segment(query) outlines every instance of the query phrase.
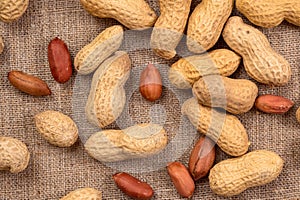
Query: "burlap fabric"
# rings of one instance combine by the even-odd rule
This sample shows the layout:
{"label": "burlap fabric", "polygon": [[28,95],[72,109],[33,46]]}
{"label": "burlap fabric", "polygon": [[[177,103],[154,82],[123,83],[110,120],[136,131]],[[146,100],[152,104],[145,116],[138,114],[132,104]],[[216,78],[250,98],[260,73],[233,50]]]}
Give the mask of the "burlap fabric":
{"label": "burlap fabric", "polygon": [[[0,58],[1,69],[0,74],[1,80],[0,84],[1,102],[0,106],[1,118],[0,135],[16,137],[25,142],[31,153],[31,158],[29,166],[25,171],[19,174],[11,174],[7,172],[0,172],[0,199],[31,199],[58,199],[73,190],[83,187],[92,187],[103,191],[103,199],[129,199],[117,189],[112,180],[112,176],[117,170],[100,163],[88,156],[83,148],[83,144],[79,140],[72,148],[58,148],[49,144],[38,135],[33,122],[33,116],[37,113],[49,109],[61,111],[69,115],[74,116],[72,105],[74,94],[73,90],[76,80],[75,72],[70,82],[62,85],[55,82],[52,77],[48,66],[47,53],[47,45],[52,38],[58,36],[66,42],[73,58],[80,49],[94,38],[103,28],[119,23],[109,19],[100,19],[93,17],[83,10],[78,0],[51,0],[47,1],[37,0],[32,0],[28,9],[24,16],[16,22],[10,24],[0,23],[0,32],[4,39],[6,47]],[[300,144],[300,138],[298,130],[300,126],[296,121],[295,116],[296,109],[300,104],[299,88],[300,38],[300,28],[284,22],[276,28],[266,29],[259,28],[268,36],[272,46],[286,58],[291,64],[293,72],[292,79],[287,86],[273,88],[259,84],[259,94],[265,94],[270,93],[284,96],[295,101],[295,105],[286,115],[273,115],[258,113],[254,108],[248,113],[238,116],[247,129],[251,143],[250,150],[261,149],[267,149],[277,152],[286,162],[282,173],[277,180],[267,185],[250,189],[238,196],[230,199],[300,199],[300,180],[299,176],[300,160],[299,148]],[[14,68],[39,76],[48,83],[54,93],[49,97],[37,98],[26,95],[14,89],[7,80],[7,73]],[[133,174],[152,185],[155,191],[155,199],[180,199],[171,182],[165,168],[153,172],[137,173]],[[165,89],[160,103],[166,107],[167,118],[165,125],[169,131],[169,136],[174,137],[172,130],[180,120],[180,110],[179,103],[171,91]],[[149,122],[148,111],[153,104],[145,102],[136,90],[130,99],[129,108],[130,116],[137,122]],[[158,58],[148,49],[129,52],[135,66],[142,65],[146,63],[163,63],[170,64],[177,59],[168,62]],[[193,199],[224,199],[213,194],[208,186],[208,179],[204,179],[196,183],[196,189]],[[239,78],[249,78],[241,66],[232,77]],[[191,147],[178,159],[186,164]],[[228,157],[218,149],[216,163]],[[154,9],[159,12],[157,0],[148,1]],[[227,47],[221,39],[214,48]],[[201,1],[195,0],[193,4],[193,8]],[[240,15],[234,10],[234,15]],[[111,128],[117,128],[115,123]]]}

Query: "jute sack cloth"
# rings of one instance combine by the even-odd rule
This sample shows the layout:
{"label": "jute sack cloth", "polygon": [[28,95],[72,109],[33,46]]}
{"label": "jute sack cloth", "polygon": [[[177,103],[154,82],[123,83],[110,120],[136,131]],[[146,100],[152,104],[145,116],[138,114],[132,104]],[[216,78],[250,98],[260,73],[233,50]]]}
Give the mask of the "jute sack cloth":
{"label": "jute sack cloth", "polygon": [[[90,158],[84,150],[82,142],[78,141],[72,148],[58,148],[47,143],[36,131],[33,120],[33,116],[42,111],[50,109],[57,110],[72,116],[72,101],[74,84],[76,79],[76,73],[74,73],[71,80],[65,84],[59,84],[54,81],[49,70],[47,55],[47,46],[50,40],[58,36],[67,43],[73,59],[78,51],[107,27],[119,23],[110,19],[101,19],[93,17],[85,11],[77,0],[51,0],[47,1],[37,0],[32,0],[28,9],[23,17],[18,21],[8,24],[0,22],[0,33],[3,37],[6,46],[4,52],[0,56],[0,94],[1,101],[0,108],[0,134],[17,138],[25,142],[31,153],[31,158],[28,168],[20,174],[11,174],[7,172],[0,172],[0,200],[17,199],[28,199],[32,200],[49,199],[58,199],[73,190],[84,187],[93,187],[103,192],[103,199],[129,199],[119,191],[112,180],[112,175],[118,171]],[[300,160],[299,148],[300,144],[299,125],[296,121],[295,116],[296,109],[300,104],[299,88],[300,38],[300,28],[284,22],[280,26],[269,29],[258,28],[266,34],[275,50],[282,54],[290,63],[293,73],[291,81],[283,87],[271,87],[259,84],[259,94],[274,94],[284,96],[295,101],[295,106],[285,115],[273,115],[260,113],[253,109],[248,113],[238,116],[247,130],[251,144],[250,150],[265,149],[276,152],[286,161],[282,174],[273,182],[267,185],[249,189],[238,196],[229,199],[300,199],[300,180],[299,176]],[[7,73],[14,69],[24,71],[38,76],[47,82],[54,93],[48,97],[38,98],[29,96],[14,89],[7,80]],[[133,174],[137,177],[149,183],[155,191],[155,199],[180,199],[170,180],[165,168],[157,171]],[[165,106],[167,115],[166,126],[170,130],[180,122],[180,106],[173,93],[165,88],[162,98],[159,103]],[[153,104],[144,101],[137,90],[131,97],[129,105],[131,117],[138,122],[149,122],[149,117],[147,111]],[[170,65],[179,58],[168,61],[163,61],[147,49],[129,52],[134,66],[163,62]],[[196,182],[196,189],[193,199],[222,199],[211,192],[207,178]],[[249,78],[241,65],[233,78]],[[187,164],[192,144],[178,160]],[[229,157],[218,149],[216,163]],[[156,0],[147,0],[158,14],[159,8]],[[221,38],[214,48],[228,48]],[[192,9],[201,1],[193,0]],[[241,15],[235,10],[232,15]],[[109,128],[117,128],[115,123]]]}

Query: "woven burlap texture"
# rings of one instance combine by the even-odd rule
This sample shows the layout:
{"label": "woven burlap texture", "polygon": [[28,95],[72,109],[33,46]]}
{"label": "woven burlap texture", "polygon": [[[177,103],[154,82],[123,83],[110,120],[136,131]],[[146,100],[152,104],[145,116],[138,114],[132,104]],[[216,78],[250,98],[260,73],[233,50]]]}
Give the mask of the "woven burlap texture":
{"label": "woven burlap texture", "polygon": [[[72,104],[73,90],[76,78],[76,72],[67,84],[57,84],[52,77],[49,69],[47,57],[47,47],[50,40],[57,36],[64,40],[68,46],[73,59],[78,51],[107,27],[119,23],[113,20],[96,18],[87,13],[81,6],[79,0],[31,0],[29,8],[21,19],[15,22],[8,24],[0,22],[0,33],[3,37],[5,45],[5,51],[0,56],[1,74],[0,88],[1,97],[0,112],[0,135],[17,138],[25,142],[32,154],[28,168],[20,174],[11,174],[7,172],[0,172],[0,200],[19,200],[28,199],[32,200],[51,199],[58,199],[73,190],[84,187],[93,187],[103,192],[103,199],[129,199],[119,191],[112,180],[112,175],[117,171],[89,157],[84,150],[82,142],[78,141],[72,148],[58,148],[47,143],[36,131],[33,120],[33,116],[42,111],[50,109],[57,110],[72,116]],[[299,129],[300,125],[296,122],[295,115],[296,110],[300,105],[299,87],[300,39],[300,28],[284,22],[280,26],[269,29],[258,28],[266,34],[275,50],[282,54],[291,64],[293,74],[290,83],[282,87],[271,87],[259,84],[259,94],[272,94],[281,95],[293,100],[296,105],[285,115],[273,115],[260,113],[253,109],[248,113],[238,116],[247,130],[251,144],[250,150],[261,149],[271,150],[277,153],[286,161],[282,174],[273,182],[264,186],[252,188],[235,197],[228,199],[300,199],[300,170],[300,155],[299,151],[300,141]],[[52,96],[39,98],[29,96],[14,89],[7,80],[7,73],[15,68],[40,77],[48,83],[53,92]],[[157,171],[133,174],[137,177],[148,182],[155,191],[155,199],[180,199],[170,180],[165,168]],[[180,122],[179,116],[180,110],[179,104],[172,92],[165,89],[160,103],[165,106],[167,114],[166,127],[170,130]],[[131,97],[129,105],[129,113],[136,122],[148,122],[148,110],[153,104],[144,101],[137,90]],[[159,63],[172,64],[178,57],[168,62],[156,57],[150,50],[145,49],[130,53],[134,66],[143,65],[150,63]],[[211,192],[207,178],[197,182],[193,199],[222,199]],[[233,77],[250,79],[241,65]],[[216,163],[229,157],[218,149]],[[191,146],[179,160],[187,164]],[[150,5],[159,13],[157,0],[149,0]],[[221,38],[214,48],[228,47]],[[194,0],[192,4],[193,9],[201,0]],[[232,15],[240,15],[236,10]],[[117,127],[113,124],[112,129]]]}

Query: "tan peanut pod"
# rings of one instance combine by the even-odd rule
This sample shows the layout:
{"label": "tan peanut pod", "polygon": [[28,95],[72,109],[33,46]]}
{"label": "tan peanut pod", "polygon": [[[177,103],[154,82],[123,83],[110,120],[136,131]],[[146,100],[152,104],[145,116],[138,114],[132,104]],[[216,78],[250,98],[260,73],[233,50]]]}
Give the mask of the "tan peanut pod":
{"label": "tan peanut pod", "polygon": [[251,187],[260,186],[269,183],[277,178],[281,172],[283,168],[284,162],[280,156],[273,152],[265,150],[256,150],[238,158],[235,158],[222,161],[214,166],[210,171],[209,180],[210,187],[215,194],[227,197],[237,195],[241,193],[247,189]]}
{"label": "tan peanut pod", "polygon": [[220,112],[211,108],[200,105],[195,98],[192,98],[183,103],[182,110],[183,115],[186,115],[195,128],[200,132],[211,138],[223,151],[229,155],[234,156],[240,156],[244,154],[248,151],[250,144],[247,133],[244,127],[237,117],[232,115]]}
{"label": "tan peanut pod", "polygon": [[299,107],[296,112],[296,118],[299,123],[300,123],[300,107]]}
{"label": "tan peanut pod", "polygon": [[59,200],[102,200],[102,192],[97,190],[93,188],[82,188],[71,192],[64,197]]}
{"label": "tan peanut pod", "polygon": [[48,141],[49,143],[59,147],[69,147],[71,146],[77,141],[78,137],[78,129],[76,125],[72,119],[68,116],[60,112],[51,110],[47,110],[47,111],[42,112],[35,115],[34,118],[35,124],[38,131],[44,139]]}
{"label": "tan peanut pod", "polygon": [[169,73],[169,78],[170,82],[178,88],[183,89],[187,89],[192,87],[194,83],[198,80],[203,76],[209,75],[218,74],[222,76],[229,76],[233,74],[239,66],[241,59],[241,57],[232,51],[225,49],[218,49],[212,51],[207,54],[197,55],[187,57],[179,59],[178,61],[171,66]]}
{"label": "tan peanut pod", "polygon": [[200,79],[194,83],[193,88],[193,92],[196,97],[200,103],[206,106],[213,107],[224,108],[229,112],[233,114],[241,114],[249,111],[253,107],[256,98],[258,94],[258,89],[255,83],[249,80],[243,79],[233,79],[226,77],[222,77],[218,75],[210,75]]}
{"label": "tan peanut pod", "polygon": [[29,4],[29,0],[1,0],[0,5],[0,20],[4,22],[10,22],[14,21],[18,19],[24,14],[27,9]]}
{"label": "tan peanut pod", "polygon": [[122,26],[118,25],[117,25],[107,28],[98,35],[92,42],[81,49],[77,54],[74,61],[74,66],[80,75],[81,74],[85,75],[90,73],[94,71],[100,64],[112,54],[116,51],[118,50],[122,43],[123,39],[123,30]]}
{"label": "tan peanut pod", "polygon": [[233,9],[234,0],[202,0],[200,4],[194,10],[189,19],[187,33],[187,43],[188,49],[192,52],[197,53],[201,53],[209,49],[215,45],[219,38],[221,34],[223,28]]}
{"label": "tan peanut pod", "polygon": [[112,18],[118,21],[125,26],[130,29],[144,29],[152,27],[156,21],[157,17],[154,11],[145,0],[122,0],[124,1],[116,0],[80,0],[81,3],[84,9],[94,16],[101,18]]}
{"label": "tan peanut pod", "polygon": [[17,139],[10,137],[0,137],[0,170],[8,170],[12,173],[18,173],[26,169],[28,165],[30,158],[30,154],[26,145],[21,141]]}
{"label": "tan peanut pod", "polygon": [[264,27],[269,28],[277,26],[284,20],[285,20],[295,25],[300,26],[300,0],[283,0],[279,1],[269,0],[236,0],[236,6],[239,11],[249,19],[253,24]]}
{"label": "tan peanut pod", "polygon": [[158,153],[166,147],[168,139],[165,130],[161,126],[154,124],[139,124],[141,125],[136,125],[123,130],[105,130],[94,134],[89,138],[85,144],[85,148],[90,156],[102,162],[113,162],[125,160],[130,159],[140,158],[144,158]]}
{"label": "tan peanut pod", "polygon": [[114,122],[119,116],[123,110],[126,100],[126,96],[125,91],[123,87],[128,78],[129,78],[131,66],[131,61],[128,54],[123,51],[116,51],[115,54],[103,62],[96,71],[93,76],[91,87],[85,110],[87,119],[92,123],[102,128]]}
{"label": "tan peanut pod", "polygon": [[168,59],[173,58],[176,54],[176,50],[175,50],[181,39],[186,25],[190,10],[191,0],[184,0],[186,1],[178,0],[159,0],[160,7],[160,11],[161,15],[158,18],[155,24],[151,37],[151,47],[155,53],[157,55],[163,58]]}
{"label": "tan peanut pod", "polygon": [[230,18],[225,26],[223,33],[223,37],[225,41],[229,46],[229,47],[242,56],[245,69],[248,74],[254,79],[259,82],[264,84],[276,86],[280,86],[286,84],[290,80],[291,76],[291,70],[290,65],[286,59],[275,51],[271,46],[266,36],[261,32],[257,29],[249,25],[245,24],[241,17],[235,16]]}
{"label": "tan peanut pod", "polygon": [[0,35],[0,54],[3,52],[4,48],[4,43],[2,37]]}

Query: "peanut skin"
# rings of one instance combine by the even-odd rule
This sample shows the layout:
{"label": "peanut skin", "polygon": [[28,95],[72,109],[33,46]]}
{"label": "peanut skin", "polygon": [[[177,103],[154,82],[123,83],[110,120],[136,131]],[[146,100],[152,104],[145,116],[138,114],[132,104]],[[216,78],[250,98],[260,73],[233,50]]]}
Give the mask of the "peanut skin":
{"label": "peanut skin", "polygon": [[161,76],[159,71],[154,65],[150,64],[142,71],[140,79],[140,85],[139,89],[142,96],[149,101],[153,102],[154,101],[160,98],[162,93],[162,83]]}
{"label": "peanut skin", "polygon": [[215,143],[210,139],[208,137],[202,136],[198,141],[192,151],[190,156],[189,163],[189,170],[195,181],[196,181],[204,177],[208,174],[214,163],[215,159]]}
{"label": "peanut skin", "polygon": [[14,70],[8,73],[8,79],[13,86],[23,92],[34,96],[46,96],[51,94],[51,91],[48,86],[46,82],[45,82],[39,78],[29,74],[23,73],[25,72],[19,71]]}
{"label": "peanut skin", "polygon": [[290,65],[286,59],[275,51],[271,46],[266,36],[261,32],[257,29],[243,22],[242,18],[236,16],[232,16],[227,22],[224,29],[223,33],[223,37],[228,46],[236,52],[241,55],[243,59],[243,63],[247,73],[254,79],[259,82],[264,84],[276,86],[281,86],[287,84],[291,77],[291,70]]}
{"label": "peanut skin", "polygon": [[237,195],[241,193],[247,189],[251,187],[260,186],[268,183],[274,180],[278,177],[281,172],[283,168],[284,162],[278,155],[270,151],[262,150],[258,150],[249,153],[241,157],[237,158],[230,159],[222,161],[216,165],[210,170],[209,181],[210,186],[213,192],[219,195],[227,197]]}
{"label": "peanut skin", "polygon": [[128,174],[123,172],[124,173],[118,173],[112,176],[116,184],[120,190],[130,197],[139,200],[149,200],[153,197],[154,193],[154,192],[151,186],[145,182],[143,182],[132,176]]}
{"label": "peanut skin", "polygon": [[167,169],[169,175],[177,191],[181,196],[185,198],[189,198],[192,197],[193,194],[195,189],[195,184],[187,169],[182,163],[178,162],[173,162],[168,164]]}
{"label": "peanut skin", "polygon": [[256,108],[263,112],[275,114],[283,114],[289,111],[290,109],[294,104],[294,102],[288,99],[281,96],[271,95],[261,95],[256,99],[255,104]]}
{"label": "peanut skin", "polygon": [[253,24],[264,27],[269,28],[277,26],[285,20],[297,26],[300,26],[300,0],[282,0],[278,1],[270,0],[236,0],[236,6],[239,11],[250,20]]}
{"label": "peanut skin", "polygon": [[64,83],[68,81],[72,75],[72,63],[70,54],[67,45],[60,39],[56,37],[52,40],[51,41],[48,46],[48,59],[51,72],[54,79],[59,83]]}

